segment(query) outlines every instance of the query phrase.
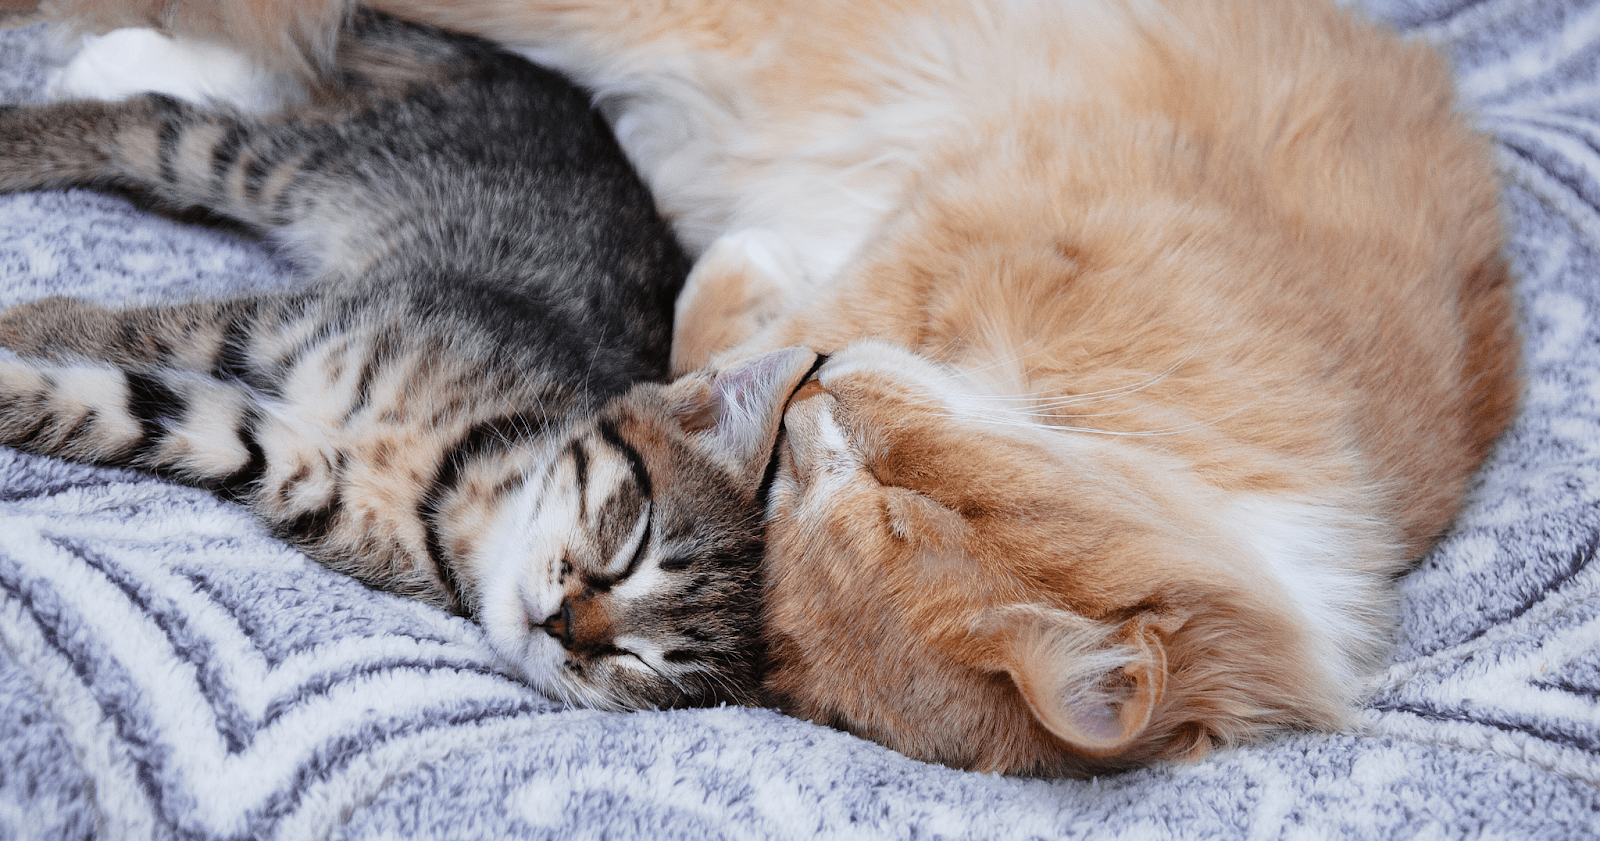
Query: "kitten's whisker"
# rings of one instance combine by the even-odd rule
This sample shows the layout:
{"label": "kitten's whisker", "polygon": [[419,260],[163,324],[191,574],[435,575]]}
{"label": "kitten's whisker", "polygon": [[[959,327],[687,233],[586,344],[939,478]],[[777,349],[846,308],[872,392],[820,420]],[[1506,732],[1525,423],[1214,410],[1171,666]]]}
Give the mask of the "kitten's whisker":
{"label": "kitten's whisker", "polygon": [[[712,683],[723,688],[730,697],[737,697],[739,693],[734,685],[729,681],[727,677],[714,668],[706,668],[689,673],[692,674],[702,674],[710,677]],[[675,682],[673,684],[683,690],[682,684]]]}

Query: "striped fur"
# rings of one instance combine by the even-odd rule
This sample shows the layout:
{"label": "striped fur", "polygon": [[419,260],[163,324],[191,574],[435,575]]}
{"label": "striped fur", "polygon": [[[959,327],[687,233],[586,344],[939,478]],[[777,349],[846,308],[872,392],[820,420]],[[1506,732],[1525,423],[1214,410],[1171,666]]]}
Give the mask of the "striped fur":
{"label": "striped fur", "polygon": [[260,120],[150,94],[121,103],[77,102],[0,112],[0,189],[11,191],[86,186],[132,190],[170,208],[203,207],[266,233],[312,270],[312,285],[248,299],[109,309],[65,298],[34,301],[0,314],[0,444],[32,452],[149,470],[235,498],[315,559],[376,586],[481,620],[495,649],[553,697],[606,709],[757,701],[762,655],[758,634],[759,487],[781,405],[815,356],[794,350],[664,385],[672,308],[688,264],[584,93],[549,73],[474,40],[367,15],[340,42],[341,96]]}

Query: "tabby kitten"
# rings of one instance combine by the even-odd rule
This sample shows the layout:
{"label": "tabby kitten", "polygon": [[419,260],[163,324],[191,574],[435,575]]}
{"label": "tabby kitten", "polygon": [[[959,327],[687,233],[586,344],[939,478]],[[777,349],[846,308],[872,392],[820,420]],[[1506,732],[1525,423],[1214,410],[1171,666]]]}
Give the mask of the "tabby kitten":
{"label": "tabby kitten", "polygon": [[[1092,773],[1185,756],[1287,730],[1345,727],[1389,649],[1398,576],[1449,526],[1474,472],[1515,412],[1518,390],[1515,318],[1489,145],[1458,109],[1445,63],[1427,49],[1323,0],[370,0],[373,7],[519,45],[590,86],[696,264],[677,307],[675,370],[798,344],[832,355],[787,407],[767,511],[764,597],[772,666],[766,683],[785,710],[954,767],[1041,774]],[[291,72],[322,65],[348,0],[58,0],[57,9],[87,17],[122,14],[227,39]]]}
{"label": "tabby kitten", "polygon": [[61,298],[13,306],[0,322],[0,443],[37,453],[152,470],[239,500],[315,559],[370,584],[481,620],[493,648],[553,698],[605,709],[750,702],[758,698],[762,648],[757,632],[761,513],[756,497],[783,401],[816,357],[797,349],[664,385],[673,304],[688,263],[585,94],[553,74],[477,40],[361,14],[340,41],[337,63],[345,96],[259,120],[149,94],[118,104],[74,102],[0,112],[0,191],[92,186],[135,189],[174,209],[197,204],[266,232],[315,270],[312,287],[247,298],[113,309]]}

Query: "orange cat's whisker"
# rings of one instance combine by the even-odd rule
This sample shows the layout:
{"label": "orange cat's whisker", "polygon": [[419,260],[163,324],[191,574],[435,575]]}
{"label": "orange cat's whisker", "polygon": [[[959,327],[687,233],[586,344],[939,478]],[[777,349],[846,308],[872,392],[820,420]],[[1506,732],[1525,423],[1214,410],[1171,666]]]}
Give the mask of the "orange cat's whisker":
{"label": "orange cat's whisker", "polygon": [[[1253,405],[1254,401],[1219,417],[1161,429],[1138,431],[1122,431],[1030,421],[993,415],[968,415],[952,413],[947,414],[949,418],[1000,426],[1030,428],[1049,431],[1064,431],[1113,436],[1144,437],[1178,435],[1214,426],[1236,416]],[[1130,409],[1124,411],[1105,413],[1097,415],[1062,415],[1056,417],[1075,418],[1102,417],[1123,414],[1136,410]]]}

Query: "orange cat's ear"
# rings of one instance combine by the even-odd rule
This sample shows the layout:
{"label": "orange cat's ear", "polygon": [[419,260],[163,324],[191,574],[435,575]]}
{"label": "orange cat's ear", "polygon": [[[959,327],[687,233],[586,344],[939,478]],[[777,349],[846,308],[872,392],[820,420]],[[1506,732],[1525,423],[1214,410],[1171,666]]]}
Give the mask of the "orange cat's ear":
{"label": "orange cat's ear", "polygon": [[801,348],[785,348],[740,361],[718,371],[699,372],[674,383],[669,391],[671,409],[694,444],[746,481],[752,491],[760,482],[780,425],[785,404],[819,357],[814,352]]}
{"label": "orange cat's ear", "polygon": [[1140,618],[1116,627],[1062,611],[1044,608],[1019,607],[1006,611],[1001,619],[1005,667],[1038,721],[1064,742],[1082,752],[1098,756],[1111,756],[1133,744],[1144,732],[1165,690],[1166,649],[1154,625]]}

